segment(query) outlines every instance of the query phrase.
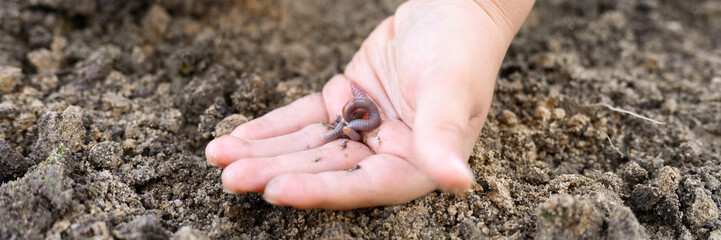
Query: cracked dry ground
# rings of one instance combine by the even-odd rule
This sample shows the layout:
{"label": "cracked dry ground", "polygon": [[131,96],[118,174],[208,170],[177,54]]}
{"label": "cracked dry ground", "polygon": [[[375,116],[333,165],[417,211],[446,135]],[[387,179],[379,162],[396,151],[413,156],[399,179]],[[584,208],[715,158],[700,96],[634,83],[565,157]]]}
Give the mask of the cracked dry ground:
{"label": "cracked dry ground", "polygon": [[[242,123],[319,89],[333,74],[340,73],[367,34],[396,8],[400,1],[232,1],[0,0],[0,223],[0,239],[79,239],[92,237],[124,239],[343,238],[404,238],[477,239],[481,238],[701,239],[721,237],[719,214],[721,124],[721,2],[712,0],[680,1],[641,0],[619,1],[596,0],[592,1],[552,0],[538,2],[511,46],[498,77],[492,109],[470,162],[478,183],[462,196],[435,192],[403,205],[345,211],[299,210],[268,205],[256,194],[234,195],[223,193],[219,180],[220,170],[206,165],[202,149],[208,141]],[[660,121],[663,125],[609,109],[609,105]]]}

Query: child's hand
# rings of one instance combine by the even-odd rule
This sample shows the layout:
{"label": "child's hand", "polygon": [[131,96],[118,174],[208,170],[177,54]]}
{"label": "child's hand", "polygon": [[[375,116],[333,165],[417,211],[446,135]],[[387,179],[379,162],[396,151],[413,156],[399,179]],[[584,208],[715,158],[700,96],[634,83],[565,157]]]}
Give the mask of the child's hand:
{"label": "child's hand", "polygon": [[[527,15],[534,1],[506,1],[496,4],[489,0],[463,0],[433,1],[417,0],[405,3],[397,10],[396,15],[385,20],[371,33],[345,70],[344,74],[333,77],[324,87],[322,93],[308,96],[240,126],[230,135],[213,140],[206,148],[206,157],[211,164],[224,168],[222,179],[224,187],[231,192],[263,192],[265,200],[274,204],[305,208],[343,209],[403,203],[421,196],[437,188],[447,191],[461,192],[470,188],[474,179],[466,163],[485,120],[491,100],[497,71],[513,36]],[[374,132],[364,132],[366,144],[339,139],[326,144],[322,136],[330,129],[319,122],[334,122],[347,101],[352,98],[349,81],[356,82],[380,108],[382,123]]]}

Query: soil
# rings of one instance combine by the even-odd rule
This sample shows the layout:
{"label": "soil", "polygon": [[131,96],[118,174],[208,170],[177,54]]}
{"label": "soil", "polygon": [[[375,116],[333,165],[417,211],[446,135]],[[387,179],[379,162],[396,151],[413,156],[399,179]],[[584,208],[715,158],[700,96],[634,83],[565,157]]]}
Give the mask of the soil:
{"label": "soil", "polygon": [[[220,170],[205,164],[204,145],[238,125],[319,89],[333,75],[341,71],[373,27],[392,13],[401,1],[238,1],[0,0],[0,223],[0,239],[166,239],[268,239],[289,238],[440,239],[527,238],[550,239],[704,239],[721,237],[721,163],[721,2],[714,0],[674,1],[645,0],[539,1],[511,46],[499,74],[492,109],[470,161],[478,182],[471,191],[458,195],[435,192],[403,205],[343,211],[303,210],[268,205],[258,194],[233,195],[222,192]],[[626,110],[651,119],[644,119],[618,109]]]}

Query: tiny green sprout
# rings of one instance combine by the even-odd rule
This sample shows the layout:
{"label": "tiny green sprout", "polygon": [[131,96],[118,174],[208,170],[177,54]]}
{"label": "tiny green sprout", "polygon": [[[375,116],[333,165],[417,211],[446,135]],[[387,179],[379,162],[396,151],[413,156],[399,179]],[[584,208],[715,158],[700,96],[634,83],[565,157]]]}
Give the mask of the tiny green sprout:
{"label": "tiny green sprout", "polygon": [[183,66],[180,70],[181,74],[185,75],[189,75],[187,74],[190,73],[190,68],[186,66]]}
{"label": "tiny green sprout", "polygon": [[60,145],[57,151],[57,154],[62,155],[63,153],[63,147],[65,146],[61,145],[61,147]]}
{"label": "tiny green sprout", "polygon": [[548,212],[544,211],[540,213],[539,216],[543,218],[545,220],[547,220],[551,218],[552,216],[553,215]]}
{"label": "tiny green sprout", "polygon": [[14,194],[13,193],[12,191],[16,188],[17,182],[18,180],[16,179],[14,180],[10,182],[9,182],[8,191],[10,194]]}

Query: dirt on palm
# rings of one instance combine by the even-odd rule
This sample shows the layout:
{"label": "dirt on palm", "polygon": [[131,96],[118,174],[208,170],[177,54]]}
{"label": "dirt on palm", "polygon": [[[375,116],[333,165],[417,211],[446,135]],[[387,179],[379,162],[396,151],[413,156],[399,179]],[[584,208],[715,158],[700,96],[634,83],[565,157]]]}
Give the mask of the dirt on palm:
{"label": "dirt on palm", "polygon": [[[371,30],[385,17],[392,15],[400,1],[208,1],[174,0],[140,1],[94,0],[0,0],[0,204],[0,239],[166,239],[270,239],[287,238],[440,239],[527,238],[550,239],[645,239],[720,239],[721,136],[721,2],[713,0],[675,1],[643,0],[539,1],[511,46],[499,74],[492,109],[469,163],[478,179],[472,191],[459,195],[435,192],[403,205],[343,211],[303,210],[268,205],[258,194],[226,195],[219,182],[221,170],[205,164],[203,148],[214,137],[226,134],[235,126],[319,89],[330,77],[342,70]],[[619,109],[636,113],[662,123],[636,117]]]}

